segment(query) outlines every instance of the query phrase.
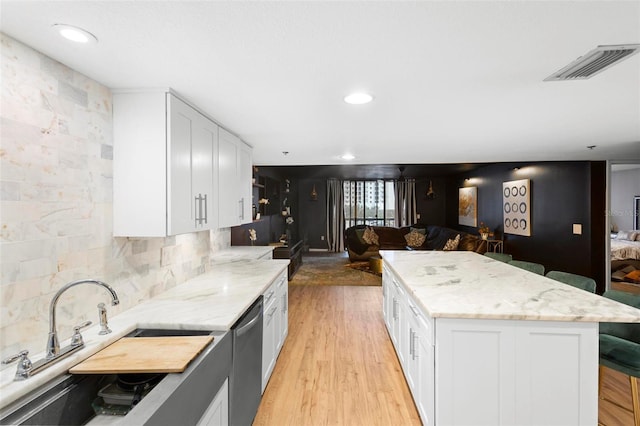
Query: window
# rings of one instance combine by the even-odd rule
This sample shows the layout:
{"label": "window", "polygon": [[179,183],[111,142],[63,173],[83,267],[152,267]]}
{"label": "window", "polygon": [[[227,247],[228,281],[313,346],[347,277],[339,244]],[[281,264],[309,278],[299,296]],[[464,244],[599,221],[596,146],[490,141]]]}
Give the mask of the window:
{"label": "window", "polygon": [[393,181],[375,180],[350,180],[343,183],[344,195],[345,228],[356,225],[363,224],[374,226],[395,226],[395,210],[394,187]]}

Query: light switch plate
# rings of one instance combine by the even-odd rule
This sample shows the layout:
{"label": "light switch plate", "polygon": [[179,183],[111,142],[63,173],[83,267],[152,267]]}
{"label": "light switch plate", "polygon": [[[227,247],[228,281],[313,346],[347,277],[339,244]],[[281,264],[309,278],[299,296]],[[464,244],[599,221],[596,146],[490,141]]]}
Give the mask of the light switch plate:
{"label": "light switch plate", "polygon": [[582,233],[582,224],[573,224],[573,234],[577,235],[581,235]]}

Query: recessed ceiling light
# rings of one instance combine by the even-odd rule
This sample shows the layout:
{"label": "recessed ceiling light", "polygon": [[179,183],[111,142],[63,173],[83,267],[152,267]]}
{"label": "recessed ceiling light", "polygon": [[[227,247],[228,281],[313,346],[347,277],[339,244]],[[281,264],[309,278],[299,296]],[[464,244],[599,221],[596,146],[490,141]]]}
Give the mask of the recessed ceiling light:
{"label": "recessed ceiling light", "polygon": [[373,100],[373,96],[367,93],[353,93],[344,97],[344,101],[349,104],[359,105],[361,104],[365,104],[370,102]]}
{"label": "recessed ceiling light", "polygon": [[55,24],[51,26],[63,37],[71,41],[79,43],[97,43],[97,39],[94,35],[87,31],[81,28],[66,24]]}
{"label": "recessed ceiling light", "polygon": [[347,154],[342,155],[340,158],[344,160],[351,160],[355,159],[355,156],[352,154],[347,153]]}

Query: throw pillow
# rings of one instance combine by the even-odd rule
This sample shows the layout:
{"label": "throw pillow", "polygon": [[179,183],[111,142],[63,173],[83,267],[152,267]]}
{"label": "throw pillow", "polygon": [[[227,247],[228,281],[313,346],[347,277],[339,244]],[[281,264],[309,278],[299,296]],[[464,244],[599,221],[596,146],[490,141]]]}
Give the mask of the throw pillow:
{"label": "throw pillow", "polygon": [[366,244],[363,237],[365,230],[366,229],[356,229],[355,232],[355,234],[361,244]]}
{"label": "throw pillow", "polygon": [[640,283],[640,270],[635,270],[625,275],[625,280],[627,280],[636,283]]}
{"label": "throw pillow", "polygon": [[424,242],[426,238],[426,236],[418,230],[414,228],[408,233],[404,236],[408,246],[411,247],[417,247],[421,246]]}
{"label": "throw pillow", "polygon": [[410,231],[413,232],[415,231],[420,233],[421,234],[426,235],[426,229],[424,228],[420,228],[410,227]]}
{"label": "throw pillow", "polygon": [[448,239],[443,249],[445,251],[452,251],[456,250],[460,241],[460,234],[459,234],[454,238],[456,239]]}
{"label": "throw pillow", "polygon": [[617,235],[616,239],[621,240],[631,240],[631,236],[632,232],[628,231],[619,231]]}
{"label": "throw pillow", "polygon": [[367,227],[364,232],[363,235],[363,239],[367,244],[374,245],[379,245],[379,240],[378,236],[375,232],[371,227]]}

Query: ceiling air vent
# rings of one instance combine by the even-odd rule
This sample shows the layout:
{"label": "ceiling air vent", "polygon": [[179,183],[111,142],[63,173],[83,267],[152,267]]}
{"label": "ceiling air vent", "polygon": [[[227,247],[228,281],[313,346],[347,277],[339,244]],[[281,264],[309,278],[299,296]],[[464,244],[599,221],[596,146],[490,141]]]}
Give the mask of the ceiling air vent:
{"label": "ceiling air vent", "polygon": [[613,65],[639,52],[640,50],[640,44],[630,44],[626,45],[619,45],[599,46],[571,63],[555,73],[544,79],[544,81],[578,80],[587,79],[603,71]]}

